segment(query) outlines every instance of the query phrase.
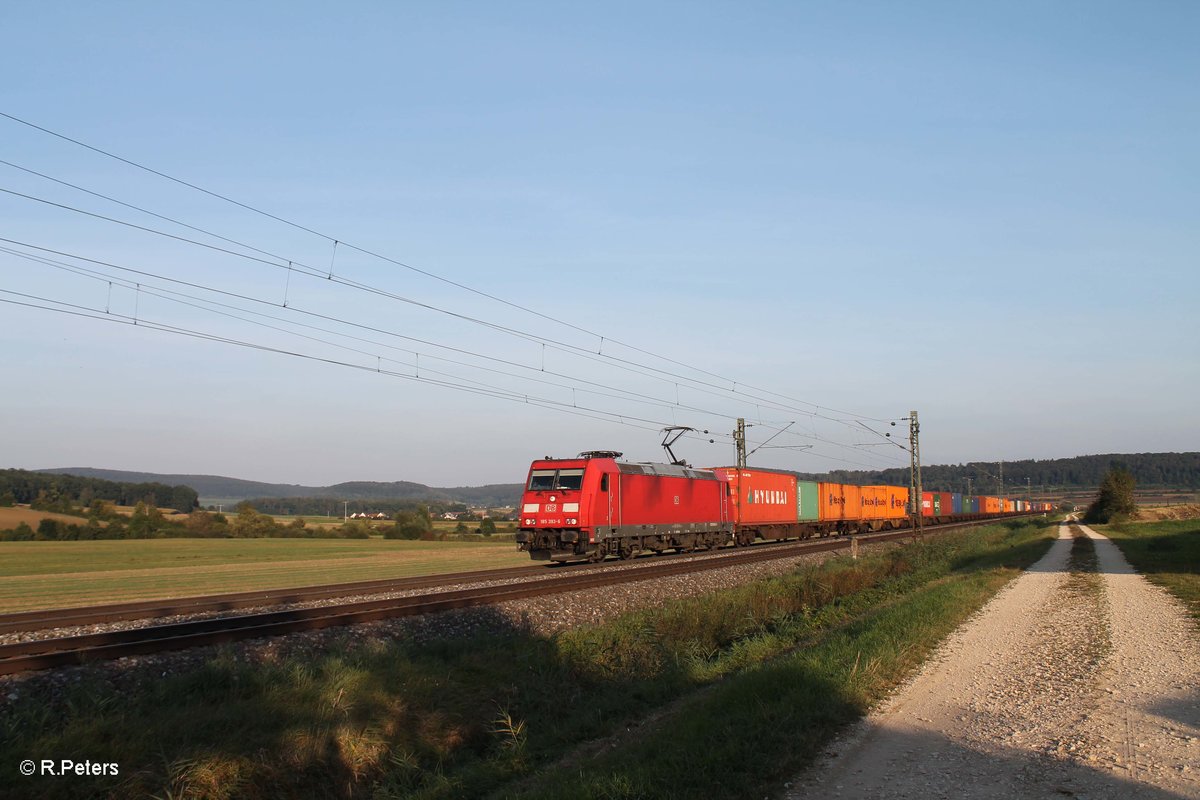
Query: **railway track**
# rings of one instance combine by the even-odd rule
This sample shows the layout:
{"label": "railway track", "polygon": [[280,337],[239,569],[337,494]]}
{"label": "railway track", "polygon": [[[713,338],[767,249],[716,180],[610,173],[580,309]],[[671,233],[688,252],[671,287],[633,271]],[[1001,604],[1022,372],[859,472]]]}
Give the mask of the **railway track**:
{"label": "railway track", "polygon": [[[306,600],[347,595],[346,588],[388,584],[386,591],[448,585],[451,578],[455,583],[529,576],[533,579],[503,585],[439,591],[403,597],[363,600],[334,605],[273,611],[178,622],[130,629],[27,641],[0,646],[0,675],[101,661],[125,657],[443,611],[715,569],[851,547],[857,543],[872,543],[915,536],[909,529],[881,533],[788,542],[737,550],[717,558],[647,562],[616,570],[593,570],[573,574],[569,569],[535,566],[444,575],[384,582],[375,581],[272,592],[252,592],[204,598],[188,598],[168,603],[133,603],[94,609],[62,609],[51,612],[31,612],[3,617],[4,625],[20,624],[14,617],[26,617],[31,624],[43,625],[53,618],[59,628],[67,618],[75,626],[136,617],[114,615],[139,613],[137,607],[158,612],[167,607],[172,614],[196,613],[199,608],[229,610],[234,602],[246,602],[245,607],[264,605],[264,598],[276,598],[270,602],[295,602],[302,591]],[[983,521],[929,527],[927,533],[982,523]],[[7,630],[36,630],[11,627]]]}

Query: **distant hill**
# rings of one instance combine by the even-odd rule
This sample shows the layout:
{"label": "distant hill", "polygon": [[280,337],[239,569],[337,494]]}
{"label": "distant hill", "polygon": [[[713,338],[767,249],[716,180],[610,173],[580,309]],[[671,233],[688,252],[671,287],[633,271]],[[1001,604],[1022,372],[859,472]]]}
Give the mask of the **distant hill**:
{"label": "distant hill", "polygon": [[202,505],[218,502],[237,502],[242,500],[262,498],[337,498],[343,500],[413,500],[451,502],[477,506],[515,505],[520,499],[522,484],[498,484],[476,487],[439,488],[408,481],[384,482],[347,482],[329,486],[307,486],[295,484],[274,484],[213,475],[163,474],[84,467],[66,467],[41,470],[39,472],[70,475],[133,483],[157,482],[172,485],[182,484],[195,489]]}
{"label": "distant hill", "polygon": [[[266,498],[317,498],[354,501],[405,500],[495,507],[518,504],[522,488],[521,484],[497,484],[475,487],[438,488],[407,481],[383,482],[356,481],[321,487],[257,482],[221,476],[149,473],[78,467],[47,469],[39,472],[73,475],[129,483],[153,483],[188,486],[197,491],[202,505]],[[1028,486],[1033,493],[1097,487],[1110,465],[1119,463],[1131,471],[1140,487],[1163,487],[1200,490],[1200,452],[1090,455],[1059,459],[1010,461],[1003,464],[1005,493],[1021,493]],[[1000,466],[995,462],[975,462],[957,465],[925,465],[922,471],[924,488],[928,491],[965,491],[968,477],[975,494],[994,494],[998,489]],[[907,467],[877,471],[835,471],[821,474],[797,473],[801,478],[863,485],[874,484],[909,485],[909,476]]]}

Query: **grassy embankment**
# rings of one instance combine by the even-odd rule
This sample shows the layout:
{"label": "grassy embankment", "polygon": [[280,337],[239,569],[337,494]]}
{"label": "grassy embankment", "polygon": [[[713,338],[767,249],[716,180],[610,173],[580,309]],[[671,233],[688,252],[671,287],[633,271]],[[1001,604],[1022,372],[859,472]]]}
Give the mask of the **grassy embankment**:
{"label": "grassy embankment", "polygon": [[0,782],[32,788],[14,773],[20,759],[58,753],[121,763],[120,778],[36,785],[49,796],[77,793],[206,797],[352,796],[433,798],[498,797],[763,797],[797,772],[839,727],[858,716],[919,664],[933,646],[1045,550],[1054,529],[1038,521],[1014,521],[849,559],[842,556],[782,577],[622,616],[606,624],[542,638],[516,626],[497,634],[432,642],[364,641],[347,633],[331,653],[250,666],[226,653],[195,670],[117,689],[98,678],[72,685],[51,702],[32,690],[0,713]]}
{"label": "grassy embankment", "polygon": [[1097,531],[1109,537],[1122,551],[1131,565],[1150,580],[1162,586],[1185,603],[1194,617],[1200,621],[1200,519],[1142,523],[1126,522],[1094,527]]}
{"label": "grassy embankment", "polygon": [[434,542],[378,539],[262,539],[163,539],[0,543],[0,612],[285,587],[514,566],[530,563],[528,555],[517,551],[513,542]]}

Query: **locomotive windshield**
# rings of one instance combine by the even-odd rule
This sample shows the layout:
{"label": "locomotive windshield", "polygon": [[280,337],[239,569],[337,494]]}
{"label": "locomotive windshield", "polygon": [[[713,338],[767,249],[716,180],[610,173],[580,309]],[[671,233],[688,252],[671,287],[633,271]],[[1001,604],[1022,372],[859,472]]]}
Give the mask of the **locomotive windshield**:
{"label": "locomotive windshield", "polygon": [[559,471],[557,484],[557,488],[562,489],[577,490],[581,488],[583,479],[584,469],[564,469]]}
{"label": "locomotive windshield", "polygon": [[555,470],[533,470],[530,477],[529,486],[529,491],[542,491],[553,490],[555,483]]}
{"label": "locomotive windshield", "polygon": [[573,490],[579,490],[582,485],[584,469],[563,469],[561,470],[532,470],[528,487],[528,491]]}

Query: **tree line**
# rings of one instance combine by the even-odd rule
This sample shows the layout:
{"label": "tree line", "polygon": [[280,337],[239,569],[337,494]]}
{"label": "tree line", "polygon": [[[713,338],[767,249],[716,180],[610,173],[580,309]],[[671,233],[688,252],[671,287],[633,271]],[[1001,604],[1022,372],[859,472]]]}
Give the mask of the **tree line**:
{"label": "tree line", "polygon": [[[385,521],[350,520],[335,527],[309,526],[301,516],[284,523],[257,510],[248,501],[238,504],[235,514],[197,510],[185,517],[171,519],[153,505],[142,502],[137,503],[131,516],[119,513],[110,502],[95,499],[86,509],[70,508],[53,509],[61,513],[79,516],[78,522],[45,517],[34,527],[22,521],[13,529],[0,530],[0,541],[59,541],[170,538],[266,538],[271,537],[341,539],[365,539],[375,536],[392,539],[431,540],[448,538],[447,534],[435,532],[429,507],[422,505],[396,513],[394,519]],[[461,522],[454,535],[469,534],[473,531],[488,537],[498,532],[493,520],[484,519],[473,529]]]}
{"label": "tree line", "polygon": [[428,513],[437,516],[447,512],[465,513],[469,508],[464,504],[456,502],[424,502],[412,499],[372,500],[349,500],[347,505],[342,497],[268,497],[254,498],[244,501],[262,513],[280,515],[321,516],[332,516],[339,517],[357,512],[384,513],[391,517],[401,513],[412,512],[424,507]]}
{"label": "tree line", "polygon": [[70,475],[34,472],[20,469],[0,469],[0,504],[11,505],[15,503],[30,504],[42,510],[55,511],[67,508],[87,507],[97,500],[108,501],[116,505],[133,506],[140,502],[160,508],[167,508],[186,513],[199,506],[197,491],[185,485],[170,486],[160,483],[125,483]]}

